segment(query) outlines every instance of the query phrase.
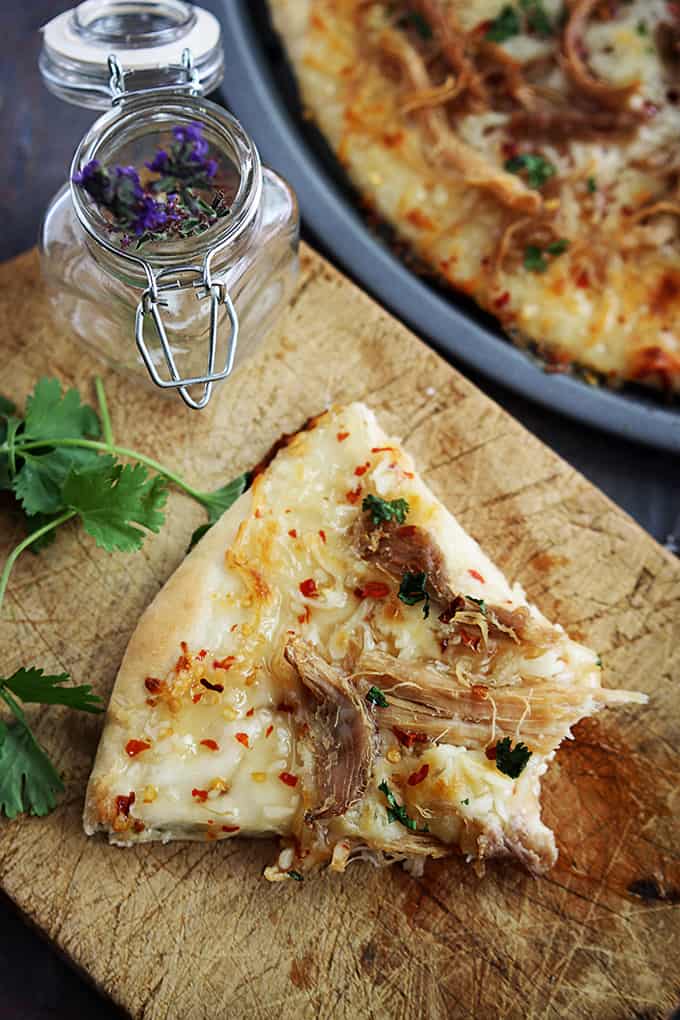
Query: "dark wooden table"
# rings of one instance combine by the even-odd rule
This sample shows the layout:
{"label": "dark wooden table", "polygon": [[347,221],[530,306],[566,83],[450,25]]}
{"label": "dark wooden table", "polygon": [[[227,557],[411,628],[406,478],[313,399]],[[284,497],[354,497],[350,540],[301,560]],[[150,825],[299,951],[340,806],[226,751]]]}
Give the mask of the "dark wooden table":
{"label": "dark wooden table", "polygon": [[[95,118],[92,111],[82,110],[56,100],[44,89],[37,68],[41,25],[72,4],[63,0],[25,0],[17,4],[4,0],[0,12],[0,259],[7,259],[36,243],[40,220],[49,199],[65,180],[74,147]],[[612,438],[554,415],[477,377],[474,381],[634,516],[655,537],[663,542],[676,524],[680,511],[680,465],[676,457]],[[0,902],[0,1020],[71,1020],[79,1018],[110,1020],[122,1016],[114,1006],[102,999],[45,944],[16,914],[10,902],[3,898]],[[202,5],[219,15],[222,0],[202,0]],[[49,875],[35,875],[36,882],[49,882]]]}

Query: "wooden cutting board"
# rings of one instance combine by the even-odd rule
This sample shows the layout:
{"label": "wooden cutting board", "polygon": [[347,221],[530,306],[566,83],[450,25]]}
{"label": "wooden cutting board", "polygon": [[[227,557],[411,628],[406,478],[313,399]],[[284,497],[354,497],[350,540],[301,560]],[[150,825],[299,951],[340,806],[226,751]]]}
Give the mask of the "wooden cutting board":
{"label": "wooden cutting board", "polygon": [[[3,889],[67,956],[135,1017],[186,1020],[336,1018],[570,1018],[604,1020],[664,1018],[680,1000],[680,801],[678,753],[680,742],[680,565],[591,485],[309,249],[304,249],[299,287],[277,337],[200,414],[105,371],[117,440],[153,455],[203,488],[213,488],[257,461],[282,432],[289,432],[334,401],[365,400],[386,428],[402,435],[434,489],[513,581],[518,578],[543,611],[602,652],[608,684],[649,692],[650,706],[611,712],[577,727],[576,740],[562,747],[544,785],[544,815],[557,832],[560,860],[550,876],[535,881],[513,866],[491,865],[482,880],[458,859],[428,864],[422,880],[395,867],[381,872],[357,863],[346,874],[271,887],[260,876],[275,847],[253,841],[115,849],[83,835],[79,817],[102,719],[55,709],[32,712],[38,733],[66,778],[66,794],[52,816],[0,824],[0,872]],[[90,682],[107,697],[127,641],[144,607],[182,559],[191,530],[203,519],[199,507],[173,492],[164,529],[137,554],[109,556],[74,526],[40,557],[25,556],[14,573],[0,632],[5,669],[33,663]],[[51,326],[34,252],[0,267],[0,389],[21,402],[40,374],[53,374],[92,397],[91,380],[103,367],[80,346]],[[0,521],[3,550],[18,540],[19,527],[6,512]]]}

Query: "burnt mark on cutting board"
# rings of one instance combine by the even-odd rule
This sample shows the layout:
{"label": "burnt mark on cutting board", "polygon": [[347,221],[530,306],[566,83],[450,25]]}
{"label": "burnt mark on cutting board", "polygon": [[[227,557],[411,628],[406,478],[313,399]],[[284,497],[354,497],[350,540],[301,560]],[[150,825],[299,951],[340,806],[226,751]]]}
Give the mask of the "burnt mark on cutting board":
{"label": "burnt mark on cutting board", "polygon": [[629,884],[628,889],[629,893],[647,903],[659,903],[680,904],[680,888],[672,887],[668,889],[664,889],[655,878],[646,877],[635,880]]}
{"label": "burnt mark on cutting board", "polygon": [[311,954],[307,954],[299,959],[293,959],[290,970],[290,979],[292,984],[296,987],[302,989],[310,989],[316,985],[316,962]]}

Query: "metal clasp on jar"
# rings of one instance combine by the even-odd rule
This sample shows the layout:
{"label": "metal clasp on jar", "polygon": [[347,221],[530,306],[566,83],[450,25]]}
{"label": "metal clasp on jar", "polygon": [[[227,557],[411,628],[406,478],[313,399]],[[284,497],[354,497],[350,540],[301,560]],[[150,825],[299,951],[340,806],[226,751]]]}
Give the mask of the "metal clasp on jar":
{"label": "metal clasp on jar", "polygon": [[[225,284],[213,281],[210,266],[212,251],[202,267],[191,265],[167,268],[154,275],[146,265],[149,286],[144,292],[136,310],[135,323],[135,337],[138,350],[154,383],[162,389],[176,388],[185,402],[191,409],[201,409],[207,405],[211,395],[213,384],[228,377],[233,369],[238,340],[239,326],[237,314]],[[206,374],[190,377],[182,377],[178,371],[161,312],[161,307],[167,307],[167,303],[162,298],[163,293],[194,288],[198,300],[210,299],[210,315],[208,349],[208,365]],[[144,336],[145,322],[149,315],[153,321],[170,377],[165,379],[160,376]],[[218,342],[218,318],[221,304],[225,306],[230,326],[230,333],[223,367],[215,371]],[[188,386],[203,385],[203,390],[199,399],[194,399],[188,391]],[[194,276],[192,280],[180,282],[179,275]],[[166,277],[174,277],[170,282],[160,282]]]}

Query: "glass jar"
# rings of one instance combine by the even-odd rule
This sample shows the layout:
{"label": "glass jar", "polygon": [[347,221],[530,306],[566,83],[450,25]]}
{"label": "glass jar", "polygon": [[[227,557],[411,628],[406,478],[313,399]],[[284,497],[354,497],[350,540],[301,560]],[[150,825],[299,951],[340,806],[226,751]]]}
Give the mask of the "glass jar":
{"label": "glass jar", "polygon": [[[198,67],[207,68],[205,82],[216,84],[215,29],[195,61],[185,44],[195,16],[213,17],[176,0],[89,0],[70,14],[69,30],[96,52],[98,47],[111,51],[102,63],[109,82],[96,81],[91,58],[86,72],[74,70],[73,45],[59,66],[59,37],[48,29],[40,67],[51,90],[71,100],[101,106],[106,91],[113,107],[100,117],[82,140],[74,156],[69,180],[56,195],[45,214],[40,240],[42,265],[55,318],[114,366],[169,391],[177,390],[191,408],[205,407],[215,383],[228,377],[254,350],[279,317],[290,296],[296,275],[299,219],[295,195],[283,179],[261,164],[255,145],[235,119],[221,107],[203,98]],[[137,242],[112,231],[110,219],[73,179],[93,159],[104,167],[142,167],[172,140],[172,129],[198,125],[217,165],[212,184],[224,195],[229,211],[195,236]],[[129,46],[134,27],[145,51],[162,49],[164,62],[181,46],[180,60],[151,67],[152,60]]]}

